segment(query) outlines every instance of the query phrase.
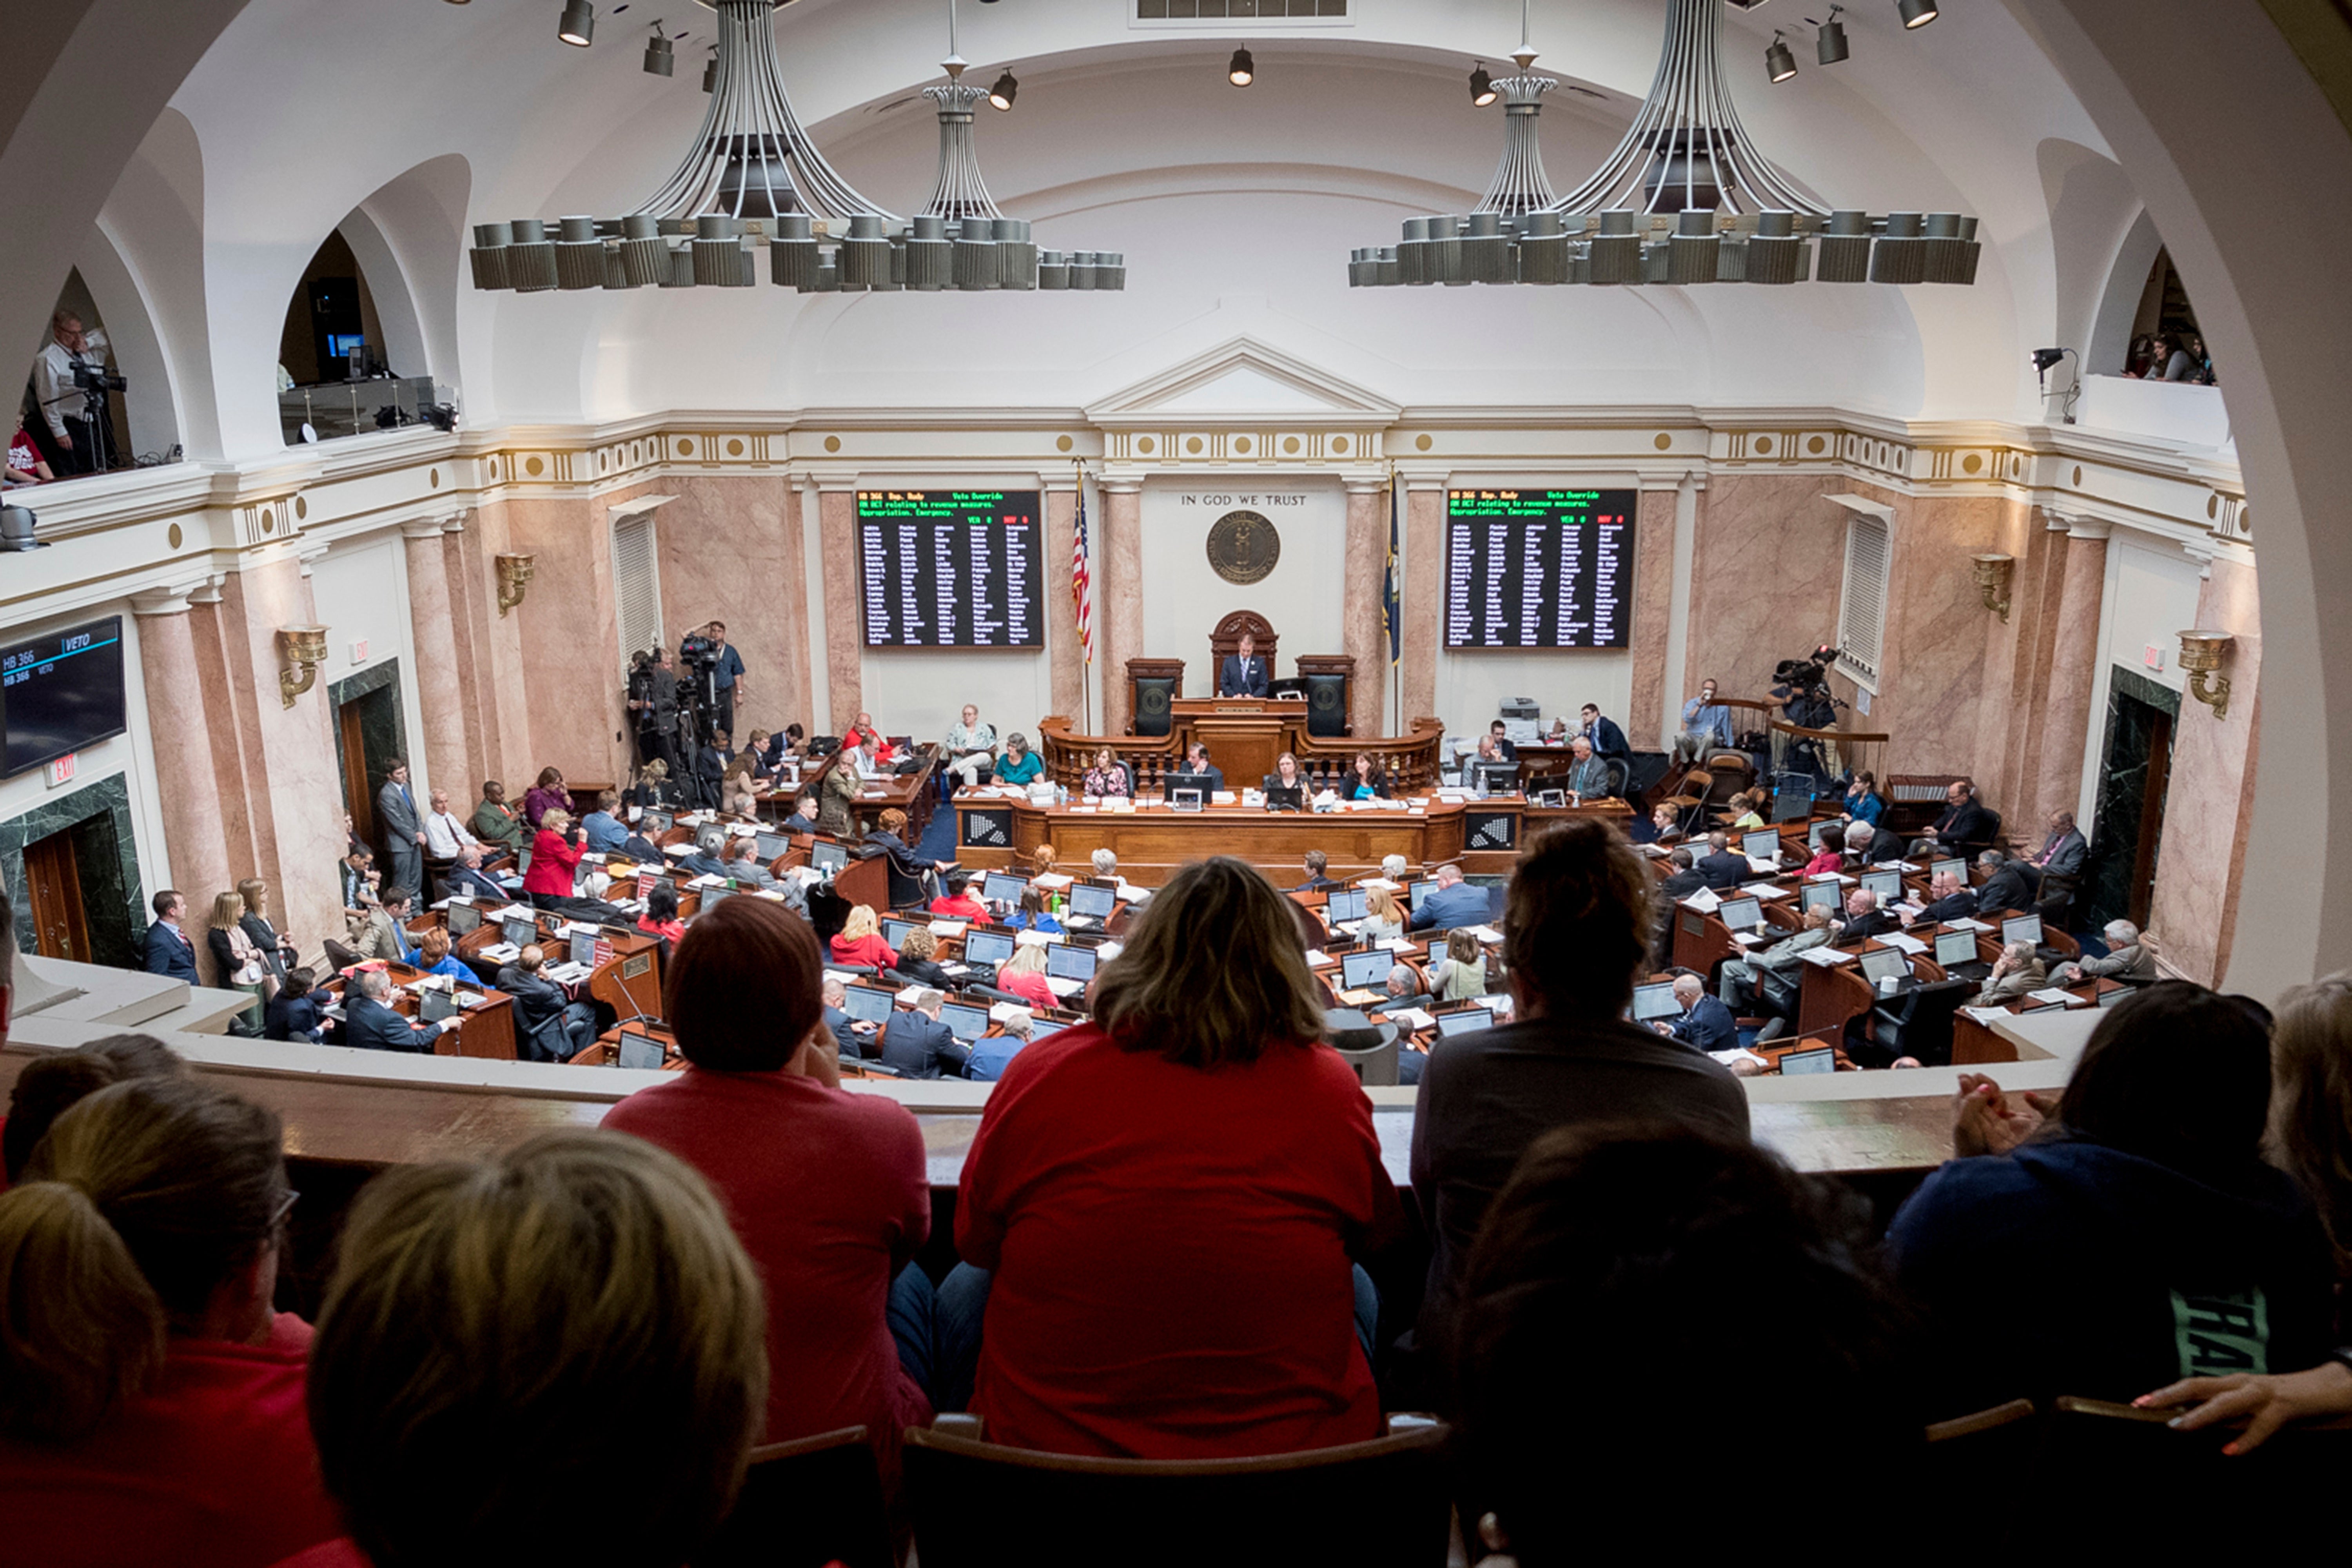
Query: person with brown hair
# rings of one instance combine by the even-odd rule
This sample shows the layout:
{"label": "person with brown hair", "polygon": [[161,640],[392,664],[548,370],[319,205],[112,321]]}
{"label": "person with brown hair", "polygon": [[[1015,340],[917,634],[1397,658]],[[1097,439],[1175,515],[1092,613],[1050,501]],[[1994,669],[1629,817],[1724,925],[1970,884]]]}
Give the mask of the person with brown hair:
{"label": "person with brown hair", "polygon": [[548,811],[561,809],[569,815],[570,795],[561,770],[551,765],[542,768],[533,787],[525,793],[522,809],[523,819],[534,831],[543,826]]}
{"label": "person with brown hair", "polygon": [[221,988],[241,990],[255,998],[253,1003],[239,1018],[251,1031],[257,1034],[263,1026],[262,1005],[274,987],[274,980],[259,951],[243,930],[244,900],[237,892],[226,891],[217,894],[206,934],[207,946],[215,967],[217,982]]}
{"label": "person with brown hair", "polygon": [[530,1563],[669,1568],[690,1559],[730,1511],[759,1428],[768,1384],[760,1280],[704,1179],[652,1143],[610,1132],[572,1129],[544,1134],[481,1163],[398,1167],[370,1183],[351,1210],[313,1345],[309,1408],[327,1489],[342,1507],[350,1538],[300,1558],[300,1568],[478,1568]]}
{"label": "person with brown hair", "polygon": [[5,1126],[0,1128],[0,1169],[5,1169],[5,1186],[16,1184],[34,1148],[55,1121],[76,1103],[102,1089],[133,1078],[173,1075],[184,1070],[183,1058],[149,1035],[129,1033],[95,1039],[72,1050],[40,1055],[26,1064],[11,1089]]}
{"label": "person with brown hair", "polygon": [[841,931],[829,940],[830,956],[835,963],[868,967],[877,970],[897,968],[899,956],[879,931],[879,921],[875,910],[868,905],[859,904],[851,909]]}
{"label": "person with brown hair", "polygon": [[293,939],[278,931],[270,919],[268,910],[268,888],[267,882],[255,877],[239,880],[236,890],[246,904],[240,925],[277,977],[282,980],[288,971],[299,961]]}
{"label": "person with brown hair", "polygon": [[32,1149],[20,1181],[0,1202],[0,1515],[9,1521],[0,1557],[19,1563],[268,1564],[338,1535],[341,1527],[321,1486],[303,1402],[308,1326],[271,1310],[285,1222],[293,1205],[276,1115],[191,1078],[173,1073],[118,1080],[66,1109]]}
{"label": "person with brown hair", "polygon": [[918,926],[905,935],[897,971],[908,983],[939,988],[944,990],[952,988],[954,981],[936,961],[939,939],[925,926]]}
{"label": "person with brown hair", "polygon": [[1430,965],[1429,984],[1432,994],[1442,1002],[1469,1001],[1488,993],[1486,956],[1480,940],[1467,928],[1454,928],[1445,937],[1445,957]]}
{"label": "person with brown hair", "polygon": [[1556,1126],[1630,1119],[1685,1125],[1714,1137],[1745,1140],[1750,1131],[1746,1093],[1728,1070],[1695,1048],[1623,1019],[1652,926],[1653,877],[1640,856],[1606,823],[1588,818],[1552,828],[1528,845],[1509,887],[1503,956],[1514,1005],[1510,1023],[1437,1041],[1423,1066],[1413,1125],[1410,1176],[1433,1245],[1418,1336],[1423,1345],[1444,1341],[1463,1268],[1487,1208],[1534,1138]]}
{"label": "person with brown hair", "polygon": [[454,953],[446,926],[436,925],[425,930],[419,938],[417,948],[408,954],[406,961],[410,965],[426,974],[446,977],[461,984],[476,984],[477,977]]}
{"label": "person with brown hair", "polygon": [[1368,1344],[1378,1301],[1350,1259],[1365,1255],[1400,1218],[1365,1098],[1352,1070],[1321,1041],[1325,1026],[1286,899],[1247,863],[1221,857],[1184,866],[1160,891],[1093,982],[1094,1019],[1028,1046],[1011,1060],[988,1101],[963,1171],[956,1217],[961,1268],[940,1289],[941,1384],[970,1347],[952,1330],[977,1321],[966,1296],[987,1295],[974,1401],[996,1442],[1057,1452],[1170,1458],[1278,1452],[1371,1438],[1381,1426]]}
{"label": "person with brown hair", "polygon": [[919,879],[925,888],[926,900],[940,896],[938,861],[918,856],[904,837],[910,823],[906,812],[894,807],[879,813],[876,828],[866,837],[866,843],[885,849],[894,869],[900,875]]}
{"label": "person with brown hair", "polygon": [[[695,922],[667,974],[667,1016],[690,1069],[629,1097],[606,1114],[604,1127],[641,1137],[684,1158],[714,1184],[767,1287],[770,1375],[765,1441],[781,1442],[851,1425],[866,1425],[888,1471],[902,1428],[927,1424],[932,1412],[919,1384],[929,1362],[929,1282],[910,1261],[928,1236],[931,1205],[923,1139],[914,1117],[892,1100],[841,1091],[835,1042],[824,1025],[817,942],[808,925],[762,900],[728,900]],[[892,1334],[906,1326],[916,1343],[899,1346]]]}

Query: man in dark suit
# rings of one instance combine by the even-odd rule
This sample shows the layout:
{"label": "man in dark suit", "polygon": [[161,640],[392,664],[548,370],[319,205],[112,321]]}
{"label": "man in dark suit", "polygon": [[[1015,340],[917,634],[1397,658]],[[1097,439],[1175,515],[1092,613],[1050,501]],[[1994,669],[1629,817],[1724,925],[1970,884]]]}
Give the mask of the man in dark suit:
{"label": "man in dark suit", "polygon": [[431,1054],[440,1035],[459,1026],[454,1017],[431,1026],[413,1025],[387,1004],[391,992],[391,978],[383,969],[363,970],[346,993],[343,1044],[350,1047],[415,1054]]}
{"label": "man in dark suit", "polygon": [[2052,815],[2044,843],[2038,854],[2019,864],[2021,873],[2036,897],[2041,895],[2042,879],[2046,874],[2070,879],[2080,877],[2088,848],[2083,835],[2077,829],[2073,813],[2061,810]]}
{"label": "man in dark suit", "polygon": [[460,854],[457,864],[449,871],[443,882],[444,896],[465,895],[479,900],[502,900],[509,896],[498,881],[481,869],[482,855],[479,846],[467,846]]}
{"label": "man in dark suit", "polygon": [[932,1079],[949,1076],[961,1077],[971,1055],[969,1048],[959,1044],[940,1017],[944,997],[938,989],[921,988],[911,998],[911,1006],[894,1013],[884,1034],[880,1060],[905,1078]]}
{"label": "man in dark suit", "polygon": [[396,757],[390,760],[384,783],[380,788],[375,803],[379,826],[383,834],[387,882],[413,889],[424,889],[424,826],[409,785],[409,771],[404,760]]}
{"label": "man in dark suit", "polygon": [[1904,845],[1895,833],[1877,829],[1868,823],[1856,822],[1848,826],[1846,832],[1847,856],[1856,869],[1895,862],[1903,858]]}
{"label": "man in dark suit", "polygon": [[1677,1018],[1657,1021],[1654,1026],[1658,1032],[1684,1041],[1705,1053],[1731,1049],[1738,1045],[1735,1018],[1722,1002],[1706,994],[1704,982],[1695,975],[1684,974],[1675,978],[1673,993],[1685,1010]]}
{"label": "man in dark suit", "polygon": [[1706,886],[1718,892],[1729,891],[1754,876],[1753,870],[1746,856],[1730,851],[1728,835],[1719,830],[1708,835],[1708,854],[1696,861],[1696,868]]}
{"label": "man in dark suit", "polygon": [[827,973],[822,983],[821,1019],[834,1037],[840,1059],[854,1061],[867,1057],[875,1044],[875,1026],[853,1019],[845,1011],[846,984],[837,975]]}
{"label": "man in dark suit", "polygon": [[1465,883],[1459,868],[1450,864],[1438,867],[1434,876],[1436,889],[1426,896],[1420,910],[1409,916],[1409,931],[1447,931],[1455,927],[1486,923],[1492,912],[1487,889]]}
{"label": "man in dark suit", "polygon": [[1489,749],[1495,759],[1516,763],[1518,759],[1515,744],[1508,739],[1507,726],[1504,721],[1497,719],[1491,722],[1487,739],[1491,743]]}
{"label": "man in dark suit", "polygon": [[1303,892],[1325,891],[1341,888],[1345,885],[1327,876],[1328,856],[1321,850],[1310,850],[1305,855],[1303,864],[1308,879],[1293,890]]}
{"label": "man in dark suit", "polygon": [[680,858],[677,864],[679,869],[692,876],[729,877],[730,873],[722,857],[727,847],[727,836],[724,828],[706,827],[698,837],[695,851]]}
{"label": "man in dark suit", "polygon": [[706,808],[716,807],[721,803],[724,772],[735,758],[730,733],[724,730],[714,731],[710,743],[704,745],[698,753],[696,767],[697,788],[699,804]]}
{"label": "man in dark suit", "polygon": [[1222,663],[1217,695],[1223,697],[1267,697],[1269,689],[1269,674],[1265,661],[1255,655],[1254,637],[1245,632],[1240,638],[1236,653],[1227,657]]}
{"label": "man in dark suit", "polygon": [[1407,1009],[1427,1009],[1434,1000],[1421,989],[1421,980],[1417,972],[1408,965],[1398,964],[1391,967],[1385,984],[1383,998],[1367,1010],[1372,1013],[1381,1013]]}
{"label": "man in dark suit", "polygon": [[1976,800],[1973,784],[1965,779],[1953,781],[1948,790],[1948,807],[1930,830],[1937,847],[1948,856],[1989,847],[1997,829],[1990,813]]}
{"label": "man in dark suit", "polygon": [[1880,900],[1875,893],[1857,887],[1849,893],[1846,905],[1846,919],[1835,940],[1841,946],[1892,932],[1898,929],[1896,919],[1879,907]]}
{"label": "man in dark suit", "polygon": [[[1916,920],[1920,922],[1939,922],[1974,916],[1979,905],[1977,890],[1964,884],[1958,877],[1946,871],[1931,879],[1928,901]],[[1911,918],[1903,921],[1906,926],[1915,922]]]}
{"label": "man in dark suit", "polygon": [[536,944],[523,947],[515,963],[500,967],[497,988],[513,997],[517,1046],[526,1059],[568,1061],[595,1038],[593,1007],[569,1001],[562,988],[543,976],[545,951]]}
{"label": "man in dark suit", "polygon": [[148,928],[144,941],[144,968],[147,973],[163,975],[194,986],[200,984],[194,962],[194,948],[182,927],[185,910],[185,898],[176,889],[166,889],[156,894],[152,902],[157,920]]}
{"label": "man in dark suit", "polygon": [[2010,861],[1999,850],[1989,850],[1979,857],[1979,864],[1991,873],[1977,889],[1977,909],[1989,917],[2011,910],[2031,909],[2032,896],[2019,862]]}
{"label": "man in dark suit", "polygon": [[1630,756],[1630,746],[1621,727],[1601,714],[1596,704],[1587,703],[1581,709],[1582,726],[1580,732],[1591,742],[1595,753],[1604,760],[1623,759]]}
{"label": "man in dark suit", "polygon": [[1659,894],[1670,900],[1678,900],[1700,890],[1707,886],[1704,874],[1696,868],[1692,852],[1686,848],[1675,848],[1670,854],[1667,864],[1674,868],[1659,884]]}
{"label": "man in dark suit", "polygon": [[1188,747],[1185,762],[1185,770],[1204,775],[1209,781],[1208,787],[1212,795],[1226,788],[1223,773],[1212,763],[1207,748],[1197,742]]}

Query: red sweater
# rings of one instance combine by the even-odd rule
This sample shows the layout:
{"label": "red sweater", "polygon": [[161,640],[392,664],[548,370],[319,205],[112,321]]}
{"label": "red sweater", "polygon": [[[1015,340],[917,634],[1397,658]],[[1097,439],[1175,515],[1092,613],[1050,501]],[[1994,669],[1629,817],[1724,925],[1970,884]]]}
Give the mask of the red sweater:
{"label": "red sweater", "polygon": [[1039,1007],[1053,1007],[1059,1005],[1042,972],[1007,973],[1000,969],[995,987],[1022,997]]}
{"label": "red sweater", "polygon": [[854,940],[836,934],[829,942],[833,960],[841,963],[869,966],[877,970],[897,967],[898,955],[878,933]]}
{"label": "red sweater", "polygon": [[1168,1458],[1267,1454],[1370,1439],[1380,1432],[1380,1401],[1353,1328],[1350,1259],[1400,1216],[1394,1179],[1384,1170],[1368,1102],[1352,1071],[1327,1047],[1272,1046],[1256,1063],[1202,1071],[1120,1047],[1091,1023],[1029,1046],[1014,1057],[991,1095],[964,1166],[955,1224],[961,1257],[995,1273],[974,1403],[994,1442],[1055,1452]]}
{"label": "red sweater", "polygon": [[929,907],[929,913],[953,919],[983,921],[989,919],[990,911],[984,903],[966,893],[961,895],[935,899]]}
{"label": "red sweater", "polygon": [[908,1425],[928,1425],[932,1411],[899,1363],[885,1313],[890,1282],[929,1236],[930,1201],[925,1145],[916,1118],[892,1100],[829,1089],[814,1080],[779,1073],[722,1073],[691,1069],[614,1106],[603,1126],[639,1136],[679,1156],[706,1175],[728,1207],[738,1235],[764,1279],[770,1319],[770,1395],[765,1442],[782,1442],[861,1423],[874,1433],[887,1478],[895,1475],[898,1433]]}
{"label": "red sweater", "polygon": [[1809,877],[1841,871],[1843,866],[1843,856],[1837,853],[1824,850],[1808,862],[1801,875]]}
{"label": "red sweater", "polygon": [[155,1385],[115,1409],[92,1436],[61,1448],[0,1440],[0,1568],[99,1568],[169,1563],[174,1568],[260,1568],[341,1533],[343,1528],[323,1490],[305,1406],[305,1364],[311,1330],[297,1317],[279,1315],[266,1348],[174,1338]]}
{"label": "red sweater", "polygon": [[530,863],[524,880],[525,892],[567,898],[572,897],[576,869],[585,852],[584,843],[576,846],[552,831],[541,830],[533,842]]}

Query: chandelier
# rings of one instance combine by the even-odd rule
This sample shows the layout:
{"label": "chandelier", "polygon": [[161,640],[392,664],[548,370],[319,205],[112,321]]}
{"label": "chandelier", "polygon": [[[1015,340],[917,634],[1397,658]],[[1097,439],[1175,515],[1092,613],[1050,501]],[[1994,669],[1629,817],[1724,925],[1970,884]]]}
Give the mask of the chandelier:
{"label": "chandelier", "polygon": [[973,136],[974,108],[989,92],[962,79],[968,66],[958,52],[954,0],[949,0],[950,55],[943,64],[949,80],[922,89],[937,106],[940,134],[939,178],[929,205],[908,220],[864,196],[828,163],[794,114],[778,59],[773,11],[787,0],[699,0],[717,13],[719,27],[707,114],[676,174],[641,205],[621,217],[562,216],[553,227],[537,218],[477,225],[470,257],[477,289],[520,291],[757,286],[761,248],[774,283],[803,292],[1123,289],[1126,268],[1121,253],[1039,251],[1027,221],[1003,216],[990,195],[979,168]]}
{"label": "chandelier", "polygon": [[1543,96],[1559,83],[1534,73],[1525,0],[1517,75],[1492,83],[1506,105],[1506,151],[1486,192],[1473,213],[1406,218],[1399,245],[1354,249],[1349,261],[1350,285],[1801,283],[1974,284],[1980,249],[1977,218],[1958,215],[1832,209],[1813,200],[1760,150],[1740,123],[1719,58],[1724,0],[1668,0],[1664,45],[1654,81],[1622,141],[1592,175],[1566,195],[1555,196],[1543,170],[1536,132]]}

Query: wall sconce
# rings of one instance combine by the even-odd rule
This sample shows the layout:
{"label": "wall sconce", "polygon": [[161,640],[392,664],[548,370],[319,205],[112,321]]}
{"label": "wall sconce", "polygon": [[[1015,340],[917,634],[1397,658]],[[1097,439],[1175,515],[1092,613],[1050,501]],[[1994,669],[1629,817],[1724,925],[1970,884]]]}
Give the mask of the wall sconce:
{"label": "wall sconce", "polygon": [[2015,564],[2013,557],[2000,553],[1981,553],[1973,557],[1976,582],[1980,590],[1985,608],[1998,612],[2002,622],[2009,621],[2011,604],[2010,589]]}
{"label": "wall sconce", "polygon": [[502,618],[524,601],[527,586],[535,575],[535,555],[502,552],[496,557],[499,588],[498,605]]}
{"label": "wall sconce", "polygon": [[326,637],[328,629],[324,625],[281,628],[276,633],[283,663],[280,673],[280,687],[283,707],[293,708],[299,697],[311,689],[316,680],[318,668],[327,658]]}
{"label": "wall sconce", "polygon": [[2229,633],[2189,630],[2178,633],[2180,647],[2180,668],[2190,676],[2188,689],[2190,695],[2212,708],[2217,720],[2226,719],[2231,684],[2230,679],[2215,675],[2235,638]]}

